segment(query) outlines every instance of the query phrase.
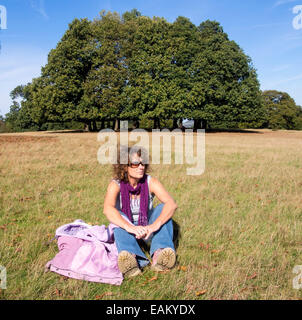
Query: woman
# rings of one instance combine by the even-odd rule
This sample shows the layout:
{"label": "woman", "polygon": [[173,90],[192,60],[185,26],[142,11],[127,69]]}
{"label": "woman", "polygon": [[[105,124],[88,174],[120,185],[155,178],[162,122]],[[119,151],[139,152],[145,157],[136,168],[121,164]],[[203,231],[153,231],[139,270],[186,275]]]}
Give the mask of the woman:
{"label": "woman", "polygon": [[[115,179],[110,182],[107,191],[104,204],[104,213],[110,222],[118,226],[114,231],[115,242],[119,253],[118,258],[118,267],[125,277],[132,277],[141,273],[141,268],[149,264],[149,260],[141,249],[138,240],[141,241],[151,242],[150,247],[150,255],[152,258],[152,263],[151,268],[155,271],[161,271],[172,268],[175,264],[176,258],[175,250],[173,242],[173,228],[172,217],[177,207],[176,203],[163,186],[157,179],[147,174],[148,168],[146,151],[141,147],[134,148],[122,148],[122,154],[118,154],[117,159],[118,164],[114,165]],[[162,203],[153,209],[153,199],[155,195]],[[128,159],[128,164],[121,164],[119,159]]]}

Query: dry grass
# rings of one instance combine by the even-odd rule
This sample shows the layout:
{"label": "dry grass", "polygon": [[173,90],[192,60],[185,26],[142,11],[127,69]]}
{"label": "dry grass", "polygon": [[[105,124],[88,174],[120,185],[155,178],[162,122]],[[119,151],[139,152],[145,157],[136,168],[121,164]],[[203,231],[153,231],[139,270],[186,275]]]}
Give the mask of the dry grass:
{"label": "dry grass", "polygon": [[44,273],[44,266],[58,251],[55,241],[47,245],[58,226],[80,218],[92,224],[108,224],[102,212],[105,191],[111,176],[110,166],[101,166],[97,161],[97,151],[100,145],[96,133],[81,133],[67,132],[61,133],[41,132],[0,135],[0,264],[7,268],[7,289],[0,292],[0,299],[208,299],[302,299],[302,290],[293,289],[292,281],[295,276],[292,272],[295,265],[302,265],[302,197],[302,132],[290,131],[251,130],[244,133],[206,133],[206,170],[202,176],[186,176],[185,165],[153,165],[151,174],[159,178],[177,201],[179,208],[174,217],[180,228],[177,265],[172,271],[155,276],[148,266],[141,277],[124,281],[120,287],[86,282],[62,277],[54,273]]}

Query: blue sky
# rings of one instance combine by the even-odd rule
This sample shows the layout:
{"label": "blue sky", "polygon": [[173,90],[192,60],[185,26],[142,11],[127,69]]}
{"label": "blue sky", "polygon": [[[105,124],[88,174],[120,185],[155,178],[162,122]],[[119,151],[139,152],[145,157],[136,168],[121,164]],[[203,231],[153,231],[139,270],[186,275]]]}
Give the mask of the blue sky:
{"label": "blue sky", "polygon": [[[171,23],[179,16],[184,16],[188,18],[196,25],[207,19],[219,21],[231,39],[237,42],[246,54],[250,56],[257,71],[262,90],[273,89],[287,92],[295,99],[296,103],[302,106],[302,65],[301,61],[302,41],[302,29],[294,29],[293,20],[298,14],[293,13],[293,8],[298,5],[302,5],[302,0],[266,0],[262,1],[254,0],[173,0],[154,0],[150,1],[140,0],[20,0],[0,0],[0,5],[5,6],[7,13],[7,29],[0,30],[1,51],[0,56],[0,114],[4,115],[8,112],[11,101],[9,94],[17,85],[31,82],[32,78],[40,75],[41,66],[46,65],[48,52],[54,48],[74,18],[96,18],[102,9],[114,11],[121,13],[136,7],[143,15],[164,17]],[[302,21],[298,21],[301,25]]]}

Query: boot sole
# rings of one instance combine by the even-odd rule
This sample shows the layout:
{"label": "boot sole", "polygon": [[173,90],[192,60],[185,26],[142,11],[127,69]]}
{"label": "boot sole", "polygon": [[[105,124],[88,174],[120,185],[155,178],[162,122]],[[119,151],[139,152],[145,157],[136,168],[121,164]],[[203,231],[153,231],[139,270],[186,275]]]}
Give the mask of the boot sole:
{"label": "boot sole", "polygon": [[151,270],[156,271],[165,271],[165,270],[173,268],[175,264],[176,260],[176,256],[175,251],[171,248],[166,248],[162,250],[157,258],[157,260],[156,264],[151,266]]}
{"label": "boot sole", "polygon": [[118,265],[119,269],[125,278],[126,277],[134,277],[140,274],[141,274],[141,270],[139,269],[137,261],[135,257],[130,253],[126,251],[122,251],[118,256]]}

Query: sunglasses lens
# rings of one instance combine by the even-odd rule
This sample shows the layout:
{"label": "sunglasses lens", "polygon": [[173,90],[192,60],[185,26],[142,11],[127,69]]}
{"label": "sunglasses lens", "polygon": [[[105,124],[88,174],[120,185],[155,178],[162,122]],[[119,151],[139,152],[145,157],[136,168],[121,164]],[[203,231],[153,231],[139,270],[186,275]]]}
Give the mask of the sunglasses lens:
{"label": "sunglasses lens", "polygon": [[138,168],[140,164],[143,166],[144,166],[146,165],[141,162],[137,163],[136,161],[135,163],[131,163],[130,166],[133,168]]}

